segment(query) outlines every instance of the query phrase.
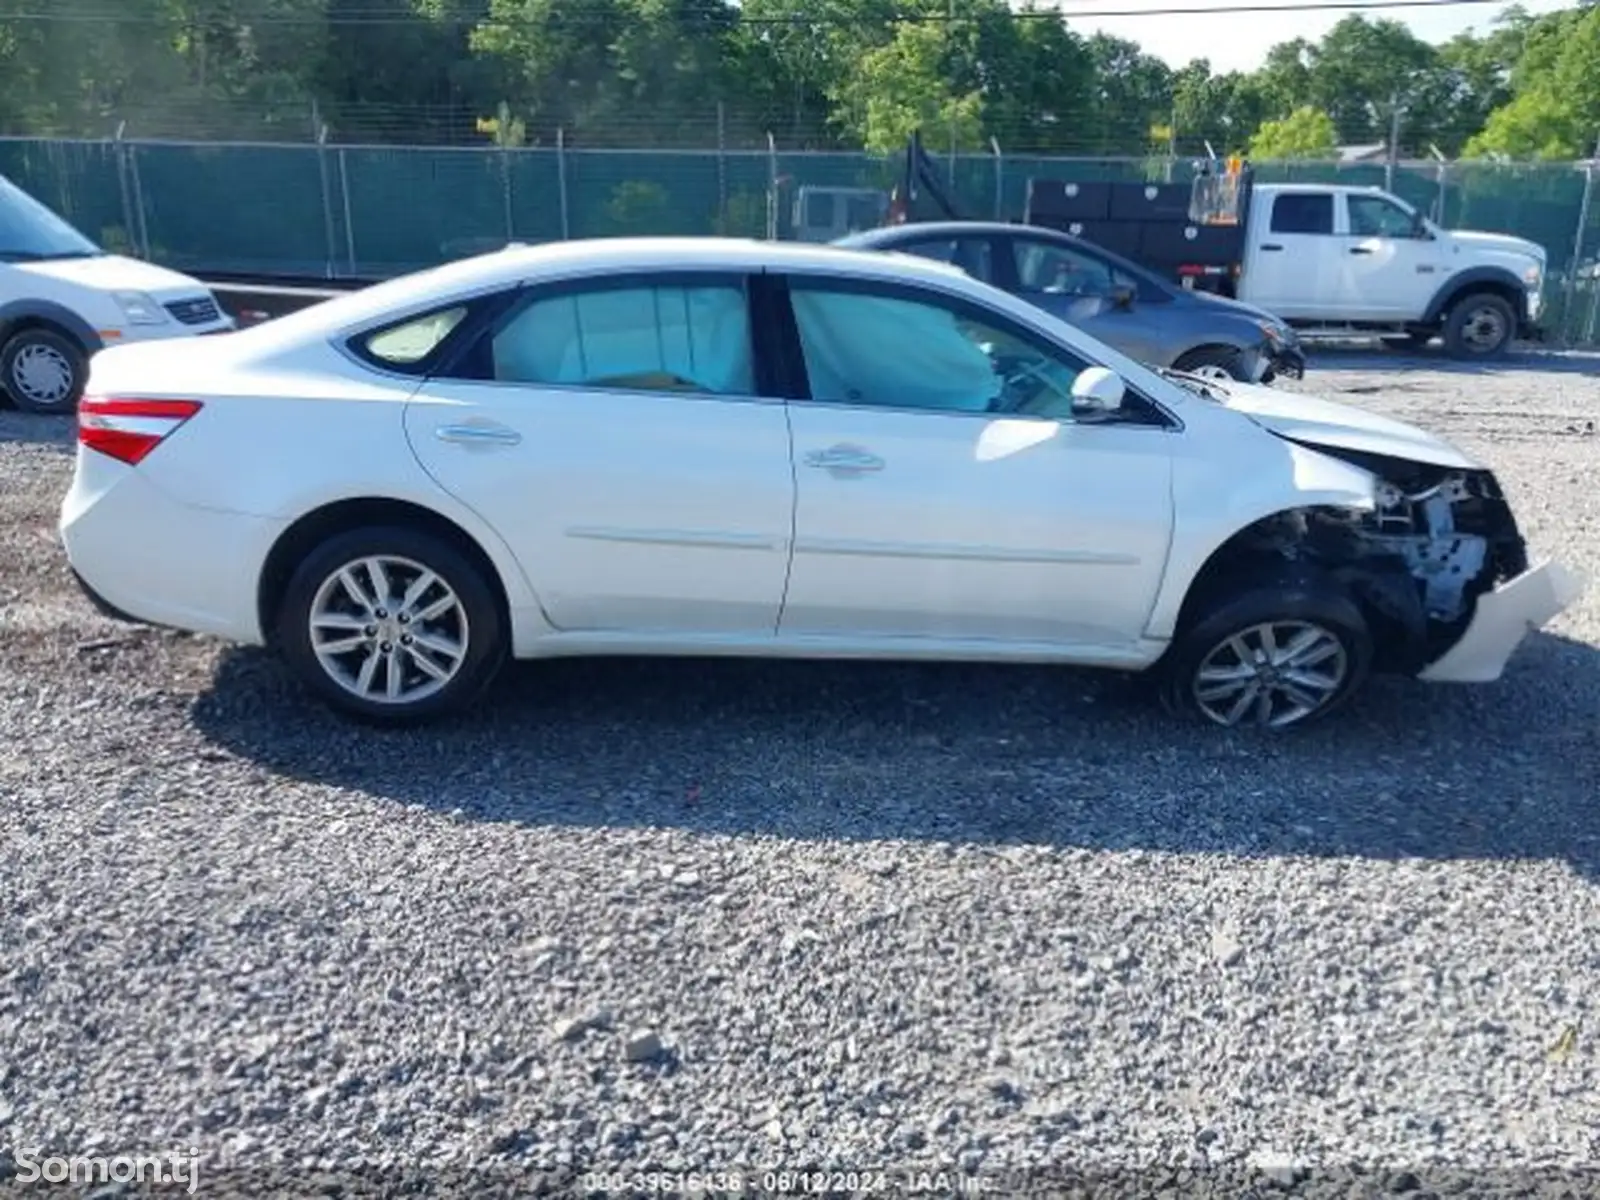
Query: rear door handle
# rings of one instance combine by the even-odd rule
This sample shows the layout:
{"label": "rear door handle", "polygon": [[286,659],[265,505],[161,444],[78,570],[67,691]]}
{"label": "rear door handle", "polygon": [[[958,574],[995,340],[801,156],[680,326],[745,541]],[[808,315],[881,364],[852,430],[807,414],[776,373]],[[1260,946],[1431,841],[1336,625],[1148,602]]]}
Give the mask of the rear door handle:
{"label": "rear door handle", "polygon": [[1365,247],[1356,246],[1349,249],[1349,253],[1353,255],[1369,255],[1373,253],[1372,249]]}
{"label": "rear door handle", "polygon": [[883,459],[860,447],[844,445],[837,445],[827,449],[808,452],[805,457],[806,465],[840,474],[852,474],[882,470],[886,464]]}
{"label": "rear door handle", "polygon": [[1283,245],[1274,243],[1269,243],[1260,245],[1260,249],[1265,252],[1278,252],[1283,250]]}
{"label": "rear door handle", "polygon": [[508,427],[496,425],[451,425],[436,428],[436,435],[441,441],[466,445],[517,445],[522,439],[521,433]]}

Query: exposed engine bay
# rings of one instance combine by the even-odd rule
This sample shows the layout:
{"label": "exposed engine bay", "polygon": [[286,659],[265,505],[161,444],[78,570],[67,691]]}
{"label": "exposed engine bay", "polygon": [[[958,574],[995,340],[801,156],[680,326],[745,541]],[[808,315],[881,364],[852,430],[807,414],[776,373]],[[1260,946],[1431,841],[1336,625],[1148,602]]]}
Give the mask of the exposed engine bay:
{"label": "exposed engine bay", "polygon": [[1472,617],[1477,597],[1528,569],[1526,547],[1496,479],[1491,471],[1454,469],[1320,445],[1309,448],[1372,472],[1380,479],[1375,512],[1333,508],[1308,508],[1277,514],[1240,535],[1241,549],[1315,564],[1334,573],[1379,621],[1386,668],[1412,672],[1443,653],[1460,635]]}

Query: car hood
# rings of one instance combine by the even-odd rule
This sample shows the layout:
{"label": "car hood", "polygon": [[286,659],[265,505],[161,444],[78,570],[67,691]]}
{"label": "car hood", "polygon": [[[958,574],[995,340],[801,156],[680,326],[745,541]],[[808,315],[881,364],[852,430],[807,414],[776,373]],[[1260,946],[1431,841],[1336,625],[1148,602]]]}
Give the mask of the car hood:
{"label": "car hood", "polygon": [[1357,407],[1278,388],[1229,382],[1218,398],[1227,408],[1247,416],[1276,435],[1305,445],[1392,457],[1454,469],[1478,469],[1484,465],[1444,440],[1414,426]]}
{"label": "car hood", "polygon": [[1545,249],[1540,245],[1527,239],[1505,234],[1463,230],[1452,230],[1448,232],[1449,238],[1469,250],[1505,253],[1533,258],[1543,262],[1547,257]]}
{"label": "car hood", "polygon": [[104,254],[90,257],[15,263],[14,268],[33,274],[102,291],[136,291],[158,296],[178,294],[191,295],[206,292],[205,285],[191,277],[155,264],[114,254]]}

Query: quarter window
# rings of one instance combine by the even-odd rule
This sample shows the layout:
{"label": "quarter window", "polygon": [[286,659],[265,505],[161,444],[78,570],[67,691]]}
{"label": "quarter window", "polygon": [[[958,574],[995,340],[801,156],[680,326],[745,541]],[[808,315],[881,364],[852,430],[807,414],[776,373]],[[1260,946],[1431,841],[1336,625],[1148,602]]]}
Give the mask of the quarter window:
{"label": "quarter window", "polygon": [[416,368],[438,349],[466,316],[469,310],[467,305],[459,305],[430,313],[379,330],[367,336],[360,344],[360,351],[379,365],[396,371],[409,372]]}
{"label": "quarter window", "polygon": [[721,395],[752,395],[755,390],[751,330],[744,287],[733,283],[628,286],[535,297],[491,338],[492,378],[502,382]]}
{"label": "quarter window", "polygon": [[791,284],[791,296],[812,400],[829,403],[953,413],[1009,413],[1070,419],[1072,382],[1089,364],[1063,349],[1031,338],[957,302],[850,288],[833,288],[797,281]]}
{"label": "quarter window", "polygon": [[1308,193],[1284,193],[1275,197],[1272,212],[1271,231],[1275,233],[1302,234],[1333,234],[1333,197],[1331,193]]}

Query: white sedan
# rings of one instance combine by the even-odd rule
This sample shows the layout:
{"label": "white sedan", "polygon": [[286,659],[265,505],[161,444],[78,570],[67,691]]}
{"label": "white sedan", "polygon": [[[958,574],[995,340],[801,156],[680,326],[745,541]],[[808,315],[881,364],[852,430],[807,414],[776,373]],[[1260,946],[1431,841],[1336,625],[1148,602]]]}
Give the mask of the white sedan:
{"label": "white sedan", "polygon": [[1169,705],[1217,724],[1290,727],[1334,709],[1374,670],[1449,682],[1494,680],[1523,636],[1576,599],[1582,583],[1556,564],[1533,565],[1491,471],[1446,443],[1400,422],[1290,393],[1153,372],[1027,303],[929,260],[837,248],[721,239],[616,239],[508,249],[385,283],[241,332],[188,344],[124,346],[96,355],[79,417],[79,457],[59,526],[72,567],[93,599],[116,616],[276,647],[311,688],[348,714],[388,723],[432,719],[478,698],[507,658],[610,654],[745,655],[1050,662],[1153,672]]}

